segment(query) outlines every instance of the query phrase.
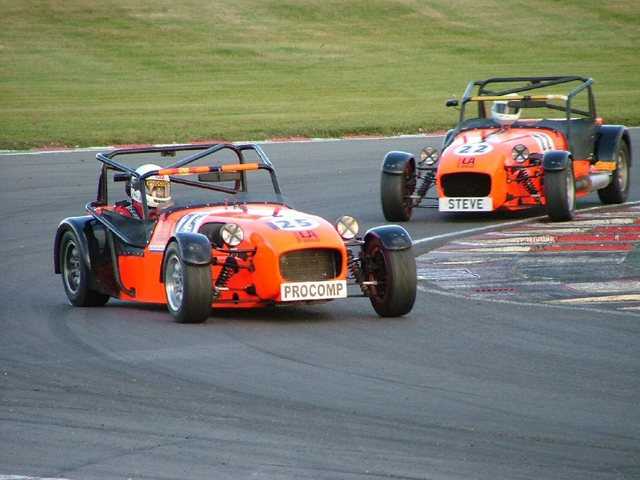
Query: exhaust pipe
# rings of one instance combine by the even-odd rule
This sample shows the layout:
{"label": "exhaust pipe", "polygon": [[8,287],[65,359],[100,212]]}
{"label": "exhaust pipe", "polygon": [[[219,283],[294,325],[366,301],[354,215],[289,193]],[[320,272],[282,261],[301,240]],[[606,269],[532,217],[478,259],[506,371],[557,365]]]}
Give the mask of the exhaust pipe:
{"label": "exhaust pipe", "polygon": [[611,183],[612,173],[599,173],[578,178],[576,181],[576,189],[580,191],[592,192],[606,187]]}

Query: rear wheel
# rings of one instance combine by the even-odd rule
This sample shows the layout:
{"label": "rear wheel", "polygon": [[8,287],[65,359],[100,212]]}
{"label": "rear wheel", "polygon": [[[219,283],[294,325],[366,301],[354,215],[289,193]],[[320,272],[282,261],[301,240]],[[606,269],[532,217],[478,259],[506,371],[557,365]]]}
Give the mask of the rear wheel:
{"label": "rear wheel", "polygon": [[364,273],[366,281],[373,282],[373,285],[369,285],[370,291],[370,301],[375,311],[382,317],[395,317],[404,315],[410,312],[415,302],[417,283],[415,260],[411,249],[399,250],[386,250],[378,238],[374,238],[365,245]]}
{"label": "rear wheel", "polygon": [[413,203],[411,196],[415,189],[416,183],[414,166],[411,162],[407,162],[403,171],[401,174],[393,174],[382,171],[381,184],[381,198],[383,213],[387,221],[407,221],[411,218]]}
{"label": "rear wheel", "polygon": [[572,161],[568,160],[566,167],[562,170],[544,172],[544,182],[547,210],[549,218],[553,221],[567,221],[573,219],[575,213],[576,197],[576,189]]}
{"label": "rear wheel", "polygon": [[75,233],[71,231],[66,231],[63,235],[58,253],[59,257],[62,279],[65,292],[71,304],[75,306],[86,307],[102,306],[109,300],[110,296],[101,292],[91,289],[89,285],[89,272],[77,237]]}
{"label": "rear wheel", "polygon": [[605,204],[614,204],[623,203],[627,200],[629,192],[629,164],[630,157],[628,145],[622,140],[617,153],[616,164],[616,169],[612,174],[612,182],[605,188],[598,190],[598,195],[601,201]]}
{"label": "rear wheel", "polygon": [[191,265],[183,261],[178,244],[172,243],[167,247],[164,265],[164,281],[168,310],[178,323],[202,323],[208,318],[211,312],[212,294],[212,280],[211,267],[207,265]]}

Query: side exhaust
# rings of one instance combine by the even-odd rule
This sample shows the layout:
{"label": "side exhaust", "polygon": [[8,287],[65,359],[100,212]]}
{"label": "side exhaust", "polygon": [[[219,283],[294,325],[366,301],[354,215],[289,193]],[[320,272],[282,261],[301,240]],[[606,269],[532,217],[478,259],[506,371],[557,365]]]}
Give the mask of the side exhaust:
{"label": "side exhaust", "polygon": [[612,173],[598,173],[579,178],[576,181],[576,190],[583,191],[592,192],[606,187],[611,183]]}

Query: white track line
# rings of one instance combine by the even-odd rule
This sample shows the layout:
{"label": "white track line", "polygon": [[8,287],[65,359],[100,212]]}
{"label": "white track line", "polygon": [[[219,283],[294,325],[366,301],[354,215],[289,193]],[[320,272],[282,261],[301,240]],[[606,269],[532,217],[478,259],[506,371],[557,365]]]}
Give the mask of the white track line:
{"label": "white track line", "polygon": [[[510,222],[494,224],[486,226],[474,228],[427,237],[417,239],[413,241],[413,245],[418,245],[424,243],[451,239],[451,238],[471,236],[475,234],[490,231],[506,229],[506,228],[527,223],[533,223],[547,217],[545,216],[534,217],[522,220],[510,221]],[[614,205],[606,205],[602,206],[598,206],[577,210],[577,213],[585,213],[593,211],[597,211],[606,208],[610,208]],[[640,205],[640,201],[635,201],[617,205],[617,207],[631,207]]]}

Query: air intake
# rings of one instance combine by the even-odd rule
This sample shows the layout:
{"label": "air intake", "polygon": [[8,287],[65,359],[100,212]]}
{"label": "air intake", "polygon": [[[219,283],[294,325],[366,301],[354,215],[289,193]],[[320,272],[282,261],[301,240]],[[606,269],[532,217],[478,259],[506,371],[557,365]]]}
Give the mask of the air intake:
{"label": "air intake", "polygon": [[342,258],[340,250],[328,249],[306,249],[289,252],[282,255],[279,262],[281,275],[285,280],[293,282],[330,280],[335,278],[339,275],[342,264]]}

